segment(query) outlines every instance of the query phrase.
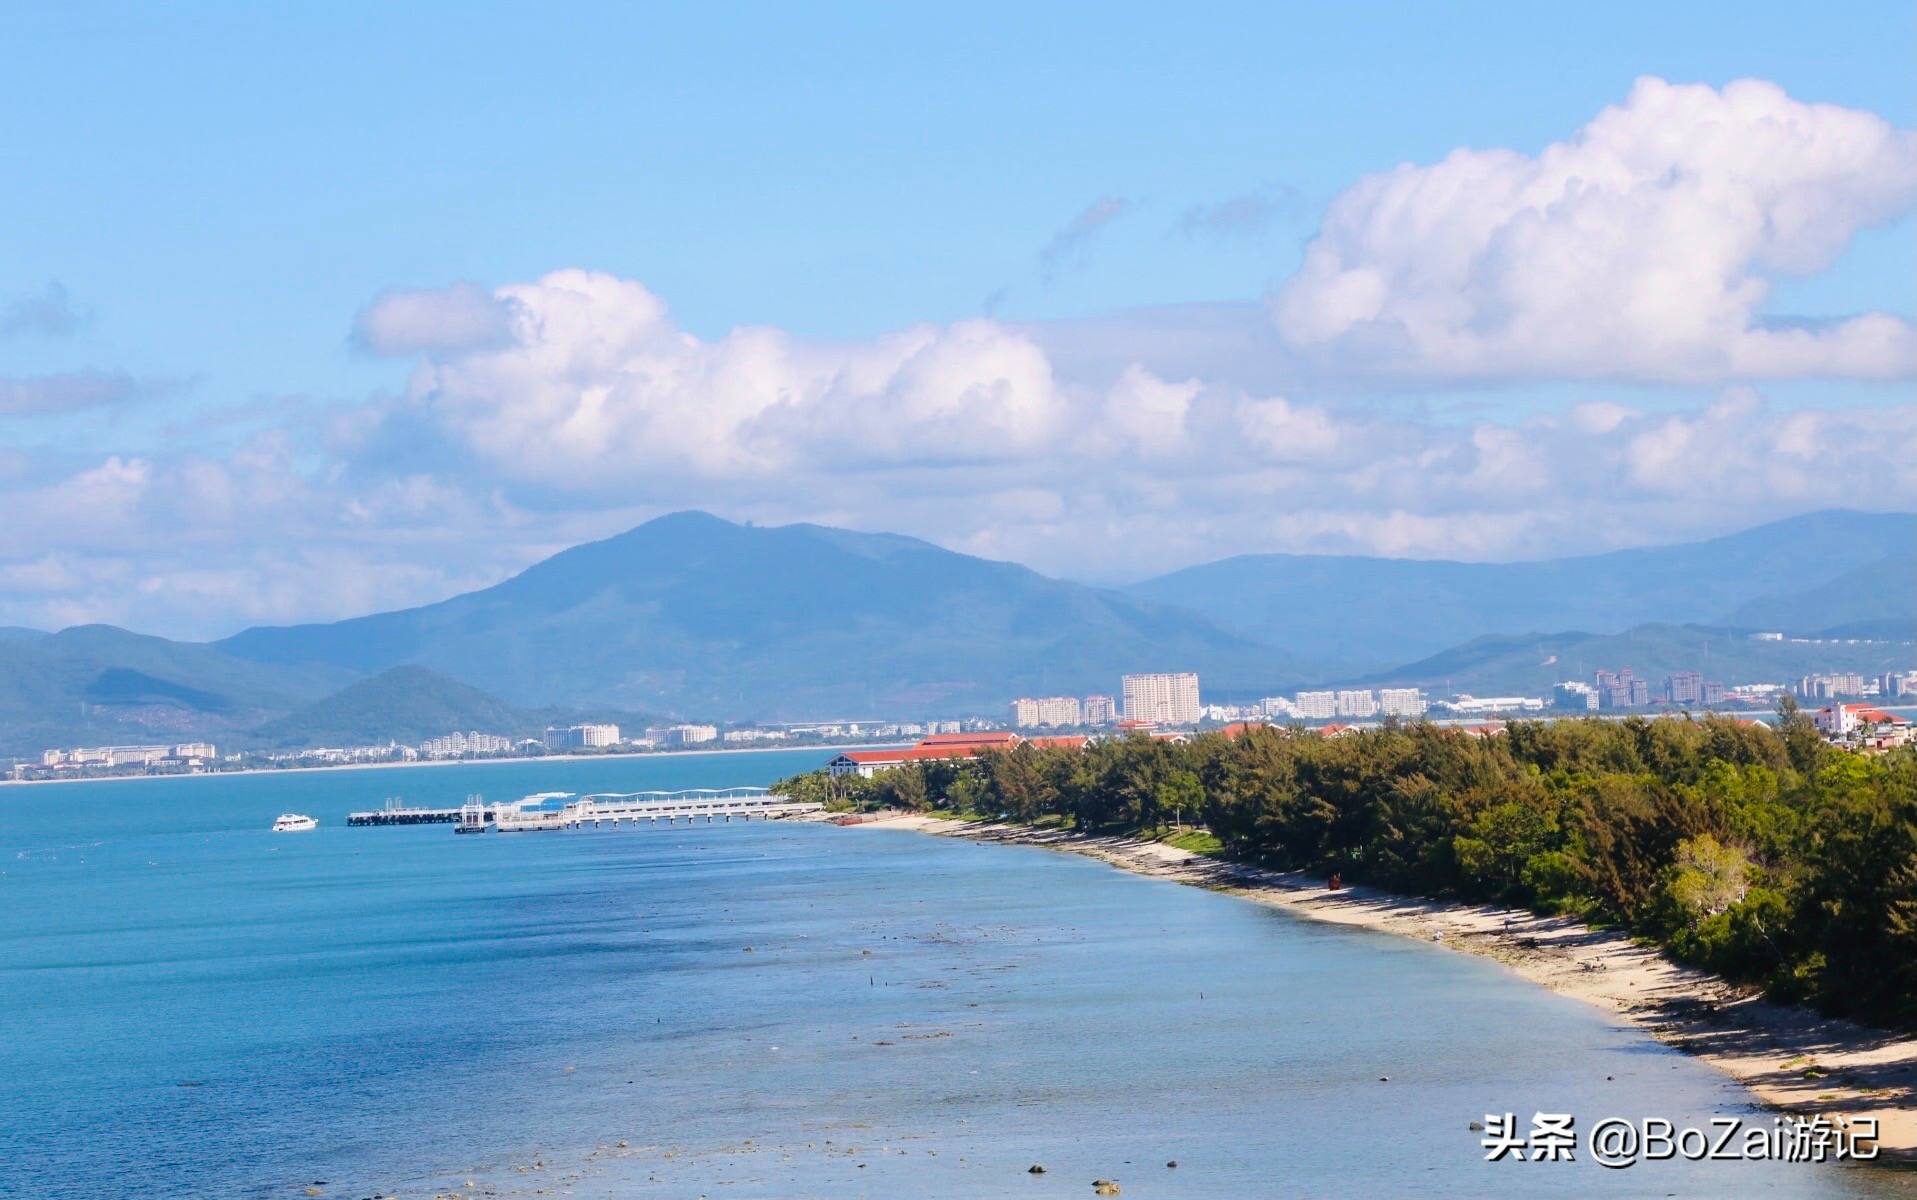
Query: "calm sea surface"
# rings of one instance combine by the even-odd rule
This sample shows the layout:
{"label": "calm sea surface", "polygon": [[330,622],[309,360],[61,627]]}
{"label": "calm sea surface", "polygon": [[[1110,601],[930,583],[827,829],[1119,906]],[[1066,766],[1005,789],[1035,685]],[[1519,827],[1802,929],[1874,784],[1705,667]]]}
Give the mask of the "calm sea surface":
{"label": "calm sea surface", "polygon": [[[1804,1165],[1662,1164],[1609,1172],[1592,1164],[1487,1163],[1468,1123],[1489,1111],[1662,1118],[1702,1125],[1721,1112],[1769,1123],[1719,1074],[1481,961],[1402,939],[1314,924],[1228,897],[1128,875],[1074,856],[889,832],[781,822],[456,838],[448,827],[348,830],[343,816],[396,793],[417,804],[548,790],[595,791],[759,783],[823,762],[823,751],[117,782],[0,790],[0,1196],[266,1197],[473,1194],[681,1197],[1079,1197],[1105,1176],[1131,1197],[1404,1196],[1910,1196],[1911,1177]],[[319,816],[315,834],[267,833],[282,810]]]}

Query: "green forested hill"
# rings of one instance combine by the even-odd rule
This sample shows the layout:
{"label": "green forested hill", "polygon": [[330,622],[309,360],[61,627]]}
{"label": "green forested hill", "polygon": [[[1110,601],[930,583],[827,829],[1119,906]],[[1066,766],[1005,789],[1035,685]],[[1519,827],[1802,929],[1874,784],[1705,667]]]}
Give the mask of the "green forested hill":
{"label": "green forested hill", "polygon": [[412,744],[456,730],[474,730],[506,736],[531,736],[543,729],[541,716],[513,707],[480,690],[419,666],[400,666],[360,681],[256,728],[249,740],[268,747],[379,744],[389,740]]}
{"label": "green forested hill", "polygon": [[32,755],[52,746],[205,739],[228,743],[238,734],[336,688],[352,678],[352,672],[329,666],[291,667],[236,658],[209,646],[135,634],[110,626],[78,626],[51,634],[21,631],[0,638],[0,755]]}

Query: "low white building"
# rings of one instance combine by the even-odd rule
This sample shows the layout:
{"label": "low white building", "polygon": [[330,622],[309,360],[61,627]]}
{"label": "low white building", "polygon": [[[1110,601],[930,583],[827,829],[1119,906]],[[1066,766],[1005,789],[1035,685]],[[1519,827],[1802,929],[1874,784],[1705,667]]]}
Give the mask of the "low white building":
{"label": "low white building", "polygon": [[1547,707],[1542,697],[1528,697],[1512,696],[1477,698],[1465,693],[1444,704],[1450,711],[1463,715],[1486,714],[1520,711],[1539,711]]}

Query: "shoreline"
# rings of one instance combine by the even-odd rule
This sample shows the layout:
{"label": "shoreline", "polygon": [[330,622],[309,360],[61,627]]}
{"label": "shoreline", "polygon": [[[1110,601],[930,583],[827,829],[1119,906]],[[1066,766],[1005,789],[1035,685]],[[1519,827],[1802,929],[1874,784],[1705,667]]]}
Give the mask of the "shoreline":
{"label": "shoreline", "polygon": [[521,763],[571,764],[611,760],[670,758],[704,755],[735,755],[814,751],[835,753],[848,750],[889,749],[910,743],[891,742],[788,746],[758,746],[729,749],[614,752],[591,755],[553,755],[424,760],[408,762],[364,763],[344,763],[294,767],[261,767],[224,771],[184,772],[158,775],[138,774],[27,780],[0,779],[0,788],[168,780],[205,780],[218,778],[365,770],[394,770]]}
{"label": "shoreline", "polygon": [[1494,960],[1526,981],[1601,1009],[1615,1021],[1710,1064],[1743,1085],[1764,1108],[1834,1121],[1876,1119],[1880,1165],[1907,1168],[1917,1163],[1917,1038],[1766,1001],[1754,990],[1671,960],[1625,933],[1522,910],[1401,896],[1360,885],[1333,890],[1303,872],[1283,872],[1212,858],[1158,842],[998,823],[958,821],[915,814],[893,814],[844,828],[888,828],[1081,854],[1134,873],[1218,891],[1317,920],[1408,937]]}

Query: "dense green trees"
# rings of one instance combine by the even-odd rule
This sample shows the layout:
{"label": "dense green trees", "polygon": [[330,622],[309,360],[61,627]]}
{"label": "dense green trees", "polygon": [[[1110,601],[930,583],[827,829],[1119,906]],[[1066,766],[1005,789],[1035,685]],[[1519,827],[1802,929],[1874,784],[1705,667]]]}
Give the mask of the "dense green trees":
{"label": "dense green trees", "polygon": [[1405,892],[1516,904],[1624,925],[1715,971],[1766,986],[1776,996],[1884,1023],[1917,1027],[1917,751],[1870,757],[1829,749],[1798,714],[1787,712],[1778,730],[1719,718],[1515,723],[1504,734],[1481,738],[1420,722],[1327,738],[1303,730],[1253,729],[1233,739],[1210,733],[1181,744],[1141,737],[1104,741],[1079,751],[1023,746],[973,760],[927,762],[864,780],[804,776],[781,785],[842,807],[944,809],[1025,821],[1059,818],[1080,828],[1152,833],[1178,822],[1202,821],[1234,857],[1329,873]]}

